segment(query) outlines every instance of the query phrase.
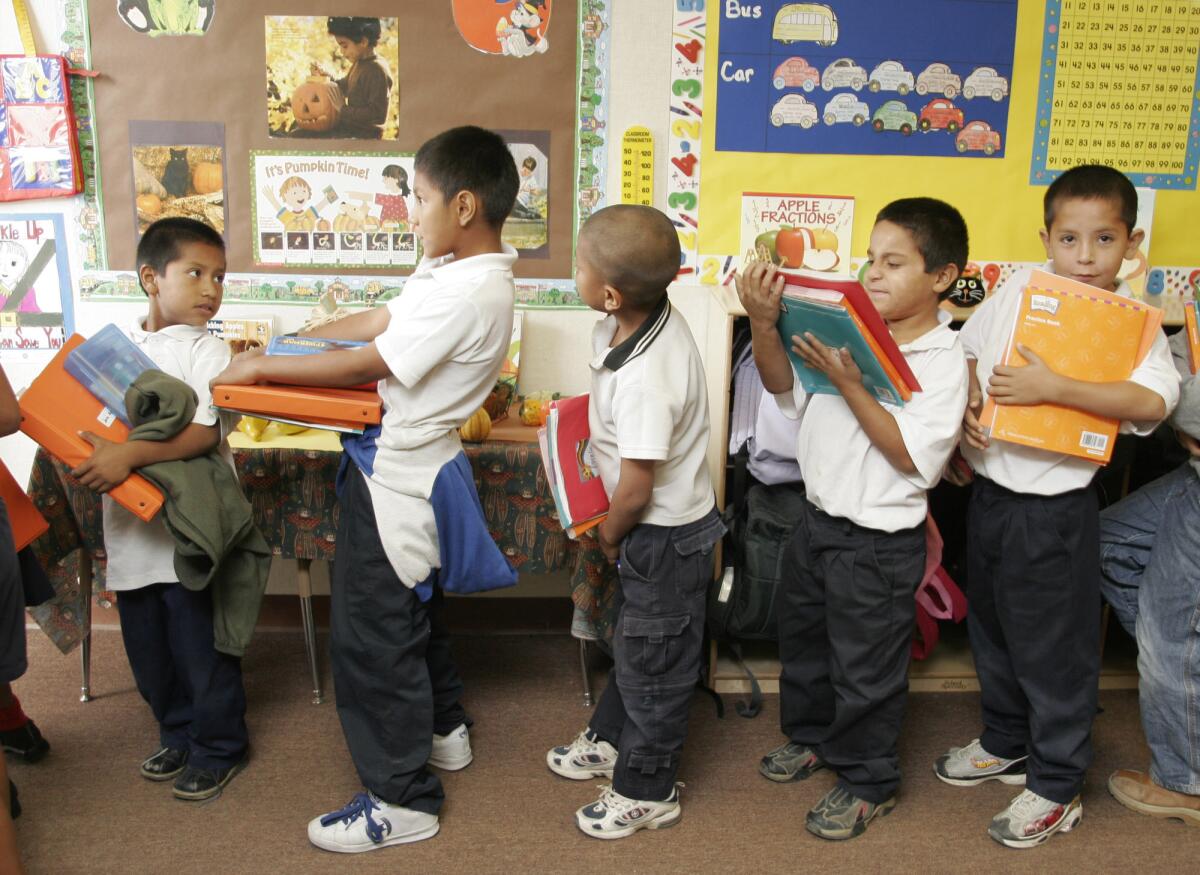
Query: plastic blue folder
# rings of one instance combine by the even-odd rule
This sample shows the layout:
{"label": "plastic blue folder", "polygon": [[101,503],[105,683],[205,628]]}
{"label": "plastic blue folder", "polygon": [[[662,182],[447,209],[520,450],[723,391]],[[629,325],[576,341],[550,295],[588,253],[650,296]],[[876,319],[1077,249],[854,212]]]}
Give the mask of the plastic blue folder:
{"label": "plastic blue folder", "polygon": [[127,425],[132,426],[125,407],[125,394],[136,378],[144,371],[157,368],[154,362],[144,353],[115,325],[109,324],[68,354],[65,363],[65,370]]}

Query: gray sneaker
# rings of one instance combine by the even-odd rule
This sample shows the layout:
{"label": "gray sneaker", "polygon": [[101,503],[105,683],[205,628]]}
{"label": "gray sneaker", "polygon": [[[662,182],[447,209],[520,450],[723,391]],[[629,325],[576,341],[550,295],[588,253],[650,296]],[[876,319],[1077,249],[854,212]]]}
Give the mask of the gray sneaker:
{"label": "gray sneaker", "polygon": [[991,780],[997,780],[1009,785],[1023,785],[1026,781],[1026,757],[1008,759],[991,754],[982,747],[979,739],[975,739],[962,748],[953,748],[935,761],[935,772],[942,781],[957,786],[972,786]]}
{"label": "gray sneaker", "polygon": [[809,747],[791,742],[787,742],[764,756],[760,761],[759,772],[769,780],[782,783],[807,779],[815,772],[826,767],[824,761]]}
{"label": "gray sneaker", "polygon": [[835,785],[808,813],[806,819],[806,829],[819,837],[830,840],[846,840],[862,835],[871,820],[878,816],[886,816],[895,806],[895,797],[877,804],[860,799],[842,787]]}
{"label": "gray sneaker", "polygon": [[988,830],[990,837],[1007,847],[1020,849],[1034,847],[1044,842],[1057,832],[1068,832],[1078,825],[1082,817],[1082,804],[1078,795],[1068,803],[1062,804],[1054,802],[1026,789],[1012,801],[1008,807],[993,818]]}

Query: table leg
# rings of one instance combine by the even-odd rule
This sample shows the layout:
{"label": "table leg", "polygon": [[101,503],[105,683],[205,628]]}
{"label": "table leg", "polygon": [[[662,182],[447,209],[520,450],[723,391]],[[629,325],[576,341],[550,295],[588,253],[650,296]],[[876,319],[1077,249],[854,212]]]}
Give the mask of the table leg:
{"label": "table leg", "polygon": [[581,677],[582,675],[583,703],[585,707],[592,707],[593,701],[588,663],[587,640],[581,638],[579,642]]}
{"label": "table leg", "polygon": [[313,685],[312,704],[320,704],[324,702],[317,652],[317,647],[312,598],[311,578],[310,574],[311,560],[302,558],[297,560],[297,583],[299,595],[305,644]]}
{"label": "table leg", "polygon": [[80,696],[80,701],[84,703],[91,701],[90,682],[92,600],[93,579],[92,559],[87,550],[81,549],[78,556],[79,566],[78,576],[82,615],[82,635],[80,648],[82,677]]}

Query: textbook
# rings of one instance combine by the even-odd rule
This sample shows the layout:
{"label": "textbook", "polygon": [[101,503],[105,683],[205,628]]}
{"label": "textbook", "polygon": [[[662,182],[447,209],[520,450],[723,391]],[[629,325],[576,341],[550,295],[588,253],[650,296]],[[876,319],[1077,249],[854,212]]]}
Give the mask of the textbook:
{"label": "textbook", "polygon": [[[1036,270],[1024,290],[999,363],[1020,366],[1028,361],[1016,350],[1020,344],[1038,354],[1053,371],[1078,380],[1092,382],[1126,381],[1150,349],[1161,327],[1162,311],[1131,299]],[[1120,422],[1053,403],[1032,406],[998,405],[989,397],[981,413],[980,423],[994,439],[1083,458],[1103,465],[1110,460]]]}
{"label": "textbook", "polygon": [[562,525],[569,537],[574,540],[606,518],[609,502],[589,445],[590,432],[588,417],[589,394],[552,402],[545,427],[538,429],[538,439],[548,483]]}
{"label": "textbook", "polygon": [[361,434],[366,426],[380,424],[382,417],[382,401],[374,390],[258,384],[254,385],[217,385],[212,388],[212,406],[218,409],[306,427]]}
{"label": "textbook", "polygon": [[132,426],[125,407],[125,394],[136,379],[143,371],[158,369],[155,363],[115,325],[110,323],[69,353],[65,361],[65,370],[115,414],[127,426]]}
{"label": "textbook", "polygon": [[1190,370],[1192,374],[1196,374],[1200,369],[1200,301],[1196,300],[1184,302],[1184,311],[1185,329],[1187,338]]}
{"label": "textbook", "polygon": [[[114,442],[125,442],[130,429],[115,414],[66,371],[65,364],[68,355],[84,343],[84,338],[77,334],[71,336],[45,368],[20,397],[21,431],[67,466],[74,468],[92,455],[93,448],[78,432],[88,431]],[[116,501],[144,521],[151,520],[162,506],[163,496],[148,480],[135,473],[108,493]]]}
{"label": "textbook", "polygon": [[[360,348],[369,344],[363,341],[331,339],[291,335],[271,337],[266,348],[266,354],[273,356],[294,356]],[[350,387],[355,390],[374,391],[378,383],[368,383]]]}
{"label": "textbook", "polygon": [[811,333],[829,348],[847,348],[863,375],[864,386],[882,403],[898,406],[906,402],[920,386],[883,321],[860,284],[852,279],[783,271],[785,284],[777,326],[797,376],[806,392],[813,394],[836,394],[837,390],[825,374],[807,366],[793,350],[791,336]]}
{"label": "textbook", "polygon": [[6,508],[15,549],[18,553],[34,540],[49,529],[48,523],[4,464],[0,461],[0,496]]}

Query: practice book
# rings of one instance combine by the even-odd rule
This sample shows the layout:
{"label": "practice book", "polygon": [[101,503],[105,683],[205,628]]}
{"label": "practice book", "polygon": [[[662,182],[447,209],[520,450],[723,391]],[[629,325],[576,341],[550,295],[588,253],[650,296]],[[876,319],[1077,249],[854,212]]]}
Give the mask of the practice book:
{"label": "practice book", "polygon": [[[125,442],[130,430],[117,416],[65,370],[65,361],[70,352],[84,343],[84,337],[73,334],[20,398],[21,431],[67,466],[74,468],[92,455],[93,447],[78,433],[88,431],[114,442]],[[163,496],[148,480],[135,473],[108,493],[116,501],[144,521],[151,520],[162,506]]]}
{"label": "practice book", "polygon": [[589,394],[552,402],[546,424],[537,434],[549,485],[562,524],[568,535],[573,539],[601,522],[607,514],[609,501],[590,447],[590,431],[588,417]]}
{"label": "practice book", "polygon": [[[1020,367],[1028,362],[1017,349],[1021,345],[1037,354],[1054,372],[1085,382],[1114,382],[1127,380],[1151,347],[1161,324],[1161,311],[1125,297],[1036,270],[1022,294],[1000,363]],[[1070,407],[1051,404],[1025,406],[997,404],[989,396],[979,419],[991,438],[1104,463],[1110,460],[1120,422]]]}

